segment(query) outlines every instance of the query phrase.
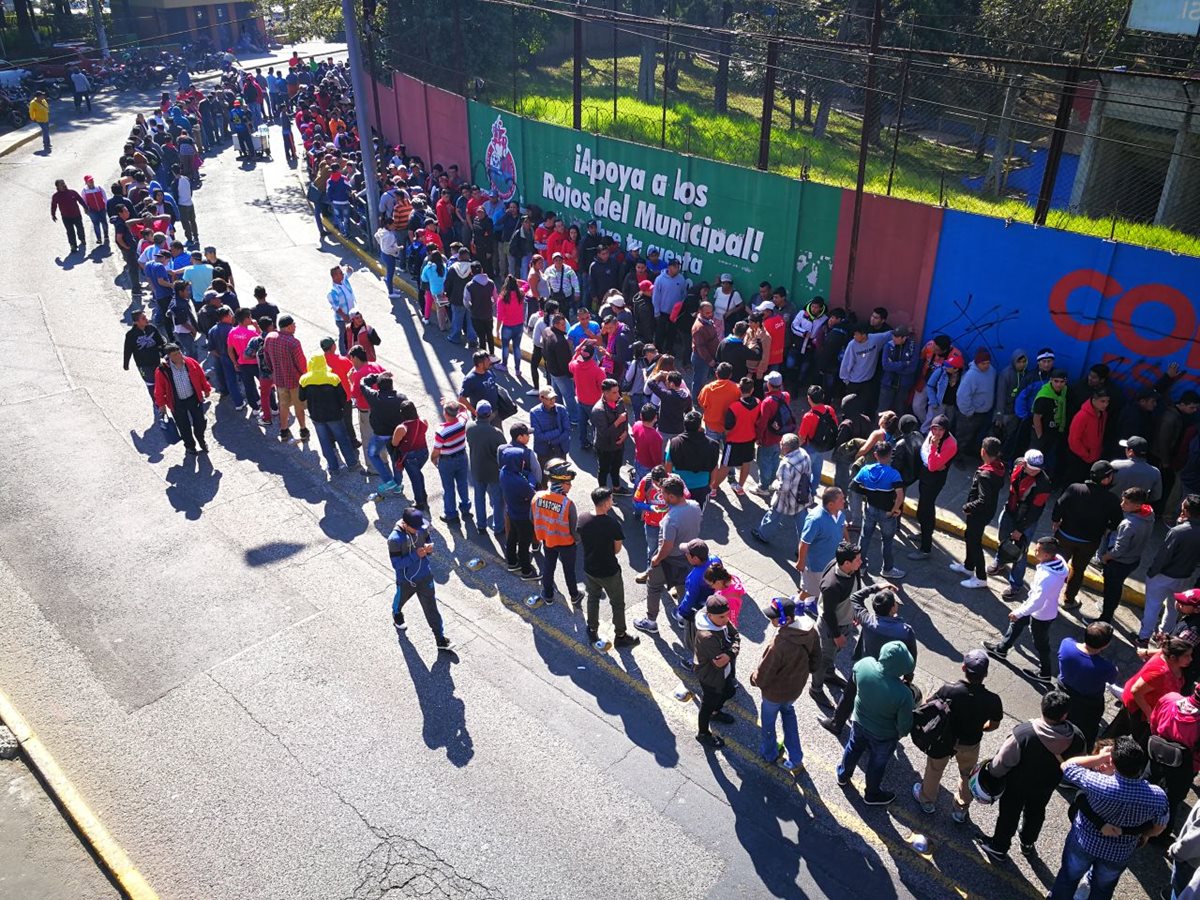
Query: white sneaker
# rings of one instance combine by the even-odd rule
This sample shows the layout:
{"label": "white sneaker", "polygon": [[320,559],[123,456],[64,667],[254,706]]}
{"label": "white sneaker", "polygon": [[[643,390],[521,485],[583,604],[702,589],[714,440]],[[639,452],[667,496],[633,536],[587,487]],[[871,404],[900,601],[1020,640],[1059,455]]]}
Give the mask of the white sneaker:
{"label": "white sneaker", "polygon": [[960,582],[961,587],[973,589],[986,588],[987,586],[987,581],[976,577],[974,575]]}
{"label": "white sneaker", "polygon": [[956,562],[949,564],[948,569],[959,574],[971,576],[972,574],[971,570],[968,569],[961,563]]}
{"label": "white sneaker", "polygon": [[532,388],[525,392],[526,396],[535,397],[539,396],[540,390],[539,388]]}
{"label": "white sneaker", "polygon": [[880,574],[886,578],[900,579],[904,578],[906,574],[905,570],[902,570],[893,566],[892,568],[882,570]]}

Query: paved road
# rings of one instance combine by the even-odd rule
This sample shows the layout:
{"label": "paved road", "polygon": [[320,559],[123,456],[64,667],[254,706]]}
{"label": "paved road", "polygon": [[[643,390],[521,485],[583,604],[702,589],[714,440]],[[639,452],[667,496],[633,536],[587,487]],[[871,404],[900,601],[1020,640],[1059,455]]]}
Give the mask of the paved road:
{"label": "paved road", "polygon": [[[212,457],[186,460],[180,447],[164,448],[138,377],[119,368],[128,299],[114,285],[118,266],[102,252],[66,259],[62,231],[45,216],[53,178],[108,177],[131,113],[107,102],[82,126],[60,131],[49,159],[20,151],[0,160],[0,181],[13,213],[0,219],[0,241],[11,264],[0,278],[0,449],[8,469],[0,486],[1,682],[86,798],[161,895],[172,898],[579,897],[619,891],[629,897],[903,896],[1038,895],[1053,877],[1065,827],[1065,805],[1056,799],[1035,857],[991,868],[969,842],[994,822],[994,810],[976,809],[976,824],[953,825],[945,792],[935,817],[925,817],[905,799],[921,757],[906,748],[892,766],[889,785],[902,796],[889,810],[863,806],[861,773],[848,792],[835,786],[838,744],[815,724],[811,702],[800,705],[808,771],[795,781],[757,762],[753,704],[741,695],[725,752],[707,755],[694,741],[695,705],[674,700],[669,631],[631,652],[596,654],[584,642],[582,617],[565,603],[529,612],[521,602],[530,590],[498,565],[489,539],[450,530],[436,537],[435,572],[458,658],[439,657],[419,622],[398,643],[387,613],[392,590],[383,539],[404,503],[370,504],[366,482],[325,478],[314,447],[282,446],[226,404],[216,408]],[[243,168],[228,149],[210,163],[197,202],[201,238],[232,262],[242,296],[258,283],[299,322],[298,336],[311,351],[330,327],[323,289],[340,248],[320,245],[294,174],[281,160]],[[962,651],[996,630],[1008,608],[987,591],[962,597],[942,555],[909,574],[905,612],[920,634],[919,680],[929,688],[957,673]],[[380,356],[424,407],[460,382],[465,354],[429,333],[366,272],[351,280],[382,340]],[[704,531],[760,603],[793,589],[783,544],[766,557],[740,539],[761,512],[757,500],[729,498],[707,512]],[[1005,695],[1009,726],[1036,713],[1037,693],[1015,670],[997,665],[990,683]],[[1122,885],[1123,897],[1142,898],[1165,878],[1165,864],[1147,854]],[[768,625],[750,604],[743,613],[743,679],[756,664]],[[926,856],[907,846],[914,831],[931,839]],[[626,590],[637,613],[642,595],[630,576]],[[1079,629],[1069,616],[1056,634]]]}

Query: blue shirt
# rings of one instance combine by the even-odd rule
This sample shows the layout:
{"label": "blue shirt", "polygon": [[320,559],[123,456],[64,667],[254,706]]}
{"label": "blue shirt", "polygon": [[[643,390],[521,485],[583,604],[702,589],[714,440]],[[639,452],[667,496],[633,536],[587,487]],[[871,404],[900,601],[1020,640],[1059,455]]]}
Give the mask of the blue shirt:
{"label": "blue shirt", "polygon": [[[585,335],[584,328],[581,323],[577,322],[570,327],[567,333],[568,337],[571,342],[573,347],[578,347],[585,339]],[[599,325],[594,321],[589,321],[587,328],[587,333],[586,337],[595,338],[599,335]]]}
{"label": "blue shirt", "polygon": [[[1076,764],[1069,764],[1064,769],[1063,780],[1082,789],[1091,808],[1103,822],[1124,828],[1132,828],[1152,821],[1157,824],[1166,824],[1169,819],[1169,808],[1164,791],[1142,779],[1127,778],[1119,774],[1105,775]],[[1124,864],[1137,848],[1138,836],[1133,834],[1110,837],[1103,836],[1095,825],[1078,812],[1074,819],[1069,840],[1073,838],[1086,853],[1111,863]]]}
{"label": "blue shirt", "polygon": [[837,547],[843,538],[845,522],[844,512],[840,512],[835,516],[830,515],[821,505],[808,512],[802,530],[800,540],[809,546],[805,567],[810,571],[821,573],[835,557]]}
{"label": "blue shirt", "polygon": [[1059,680],[1067,687],[1083,696],[1103,698],[1107,683],[1117,682],[1117,667],[1109,660],[1099,655],[1091,655],[1082,650],[1075,639],[1069,637],[1063,639],[1058,650]]}
{"label": "blue shirt", "polygon": [[[173,296],[173,277],[166,265],[156,260],[146,264],[146,274],[151,283],[155,299],[160,300],[168,299]],[[168,282],[167,287],[160,284],[159,278]]]}
{"label": "blue shirt", "polygon": [[672,278],[665,270],[654,280],[652,296],[654,312],[658,315],[669,315],[676,303],[683,301],[686,296],[687,289],[686,282],[681,273]]}
{"label": "blue shirt", "polygon": [[704,574],[710,564],[722,562],[718,557],[710,555],[706,561],[698,565],[692,566],[685,580],[685,588],[684,595],[676,610],[677,615],[688,618],[694,615],[706,602],[708,598],[714,594],[712,587],[705,581]]}

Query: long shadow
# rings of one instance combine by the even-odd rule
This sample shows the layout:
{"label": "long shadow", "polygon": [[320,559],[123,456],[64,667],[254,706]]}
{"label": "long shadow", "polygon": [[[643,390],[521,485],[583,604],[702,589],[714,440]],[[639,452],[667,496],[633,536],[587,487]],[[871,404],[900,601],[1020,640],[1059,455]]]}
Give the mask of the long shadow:
{"label": "long shadow", "polygon": [[183,513],[188,520],[197,520],[201,517],[204,507],[215,498],[219,490],[222,473],[214,469],[206,454],[186,456],[182,462],[172,466],[167,470],[166,477],[168,484],[166,495],[173,508]]}
{"label": "long shadow", "polygon": [[[464,768],[474,756],[473,742],[466,724],[464,701],[456,695],[452,673],[453,655],[437,651],[437,656],[432,665],[428,667],[406,632],[398,634],[398,640],[413,681],[413,692],[417,696],[422,716],[422,738],[430,749],[445,748],[447,758],[455,767]],[[410,620],[409,629],[420,628],[424,617]],[[410,611],[415,602],[415,598],[405,605]]]}
{"label": "long shadow", "polygon": [[[723,791],[733,813],[736,837],[751,859],[757,875],[773,897],[799,897],[808,895],[814,886],[800,880],[800,864],[803,859],[807,876],[815,883],[814,895],[831,897],[868,896],[882,900],[898,896],[891,875],[873,848],[852,832],[840,828],[820,798],[819,791],[806,773],[799,773],[797,787],[791,789],[730,754],[707,753],[706,757],[713,778]],[[783,822],[794,823],[798,834],[795,840],[784,835]],[[736,785],[724,768],[731,767],[739,779]]]}
{"label": "long shadow", "polygon": [[253,567],[264,566],[291,557],[304,548],[304,544],[286,541],[272,541],[247,549],[242,553],[246,564]]}

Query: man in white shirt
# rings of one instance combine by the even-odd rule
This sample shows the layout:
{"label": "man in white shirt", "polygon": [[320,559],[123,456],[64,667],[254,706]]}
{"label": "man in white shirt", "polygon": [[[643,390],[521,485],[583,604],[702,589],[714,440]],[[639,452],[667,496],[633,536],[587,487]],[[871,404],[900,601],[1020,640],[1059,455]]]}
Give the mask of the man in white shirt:
{"label": "man in white shirt", "polygon": [[190,177],[177,165],[172,168],[177,177],[176,202],[179,212],[179,217],[185,233],[185,240],[198,250],[199,240],[192,191],[192,185]]}
{"label": "man in white shirt", "polygon": [[1067,563],[1059,554],[1058,541],[1052,537],[1043,537],[1035,544],[1036,570],[1028,598],[1021,606],[1009,613],[1009,625],[1000,641],[985,641],[984,646],[990,655],[1002,660],[1029,624],[1039,663],[1039,667],[1024,669],[1025,673],[1041,684],[1050,684],[1052,679],[1050,642],[1049,635],[1051,625],[1058,615],[1060,599],[1069,574]]}
{"label": "man in white shirt", "polygon": [[332,282],[332,287],[326,296],[335,316],[335,325],[340,354],[345,355],[347,347],[346,336],[346,328],[349,322],[351,311],[357,307],[357,303],[353,290],[346,277],[353,272],[353,267],[347,266],[333,266],[330,271]]}
{"label": "man in white shirt", "polygon": [[727,273],[721,275],[719,285],[712,295],[712,301],[714,308],[714,316],[717,326],[719,335],[723,337],[732,332],[732,327],[740,318],[744,318],[744,302],[739,292],[734,288],[732,275]]}
{"label": "man in white shirt", "polygon": [[91,98],[91,85],[85,74],[80,70],[76,70],[70,74],[70,79],[72,84],[74,101],[76,111],[80,111],[82,107],[82,103],[86,101],[88,111],[92,111]]}
{"label": "man in white shirt", "polygon": [[550,290],[550,298],[558,302],[561,311],[565,310],[568,317],[574,316],[576,307],[579,302],[580,288],[578,278],[574,270],[564,264],[562,253],[554,252],[552,259],[552,266],[546,270],[544,275]]}

